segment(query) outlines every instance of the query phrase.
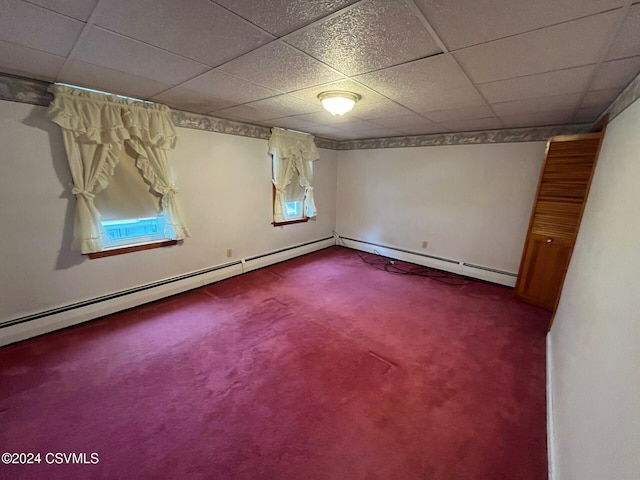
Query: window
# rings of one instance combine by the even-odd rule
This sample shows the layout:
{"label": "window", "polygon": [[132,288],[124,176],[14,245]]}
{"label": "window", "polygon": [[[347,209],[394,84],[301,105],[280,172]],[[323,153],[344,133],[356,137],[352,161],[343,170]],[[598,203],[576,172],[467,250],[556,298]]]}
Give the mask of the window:
{"label": "window", "polygon": [[313,162],[319,158],[313,136],[299,132],[290,131],[274,127],[268,143],[268,152],[271,156],[272,162],[273,206],[273,225],[278,226],[290,223],[306,222],[310,217],[315,217],[317,213],[314,200],[313,183]]}
{"label": "window", "polygon": [[[305,192],[305,187],[301,186],[298,172],[294,169],[293,175],[290,183],[284,189],[285,199],[283,213],[285,222],[298,220],[303,222],[306,218],[304,214]],[[278,179],[278,167],[279,163],[276,154],[273,154],[273,178]]]}
{"label": "window", "polygon": [[163,214],[156,217],[131,219],[101,222],[109,239],[109,247],[116,247],[134,244],[162,241],[167,238],[164,232],[165,226],[165,218]]}
{"label": "window", "polygon": [[303,202],[299,200],[294,201],[287,201],[285,204],[285,215],[288,219],[301,218],[302,216],[302,206]]}
{"label": "window", "polygon": [[146,182],[136,166],[135,161],[136,153],[126,143],[114,171],[106,188],[96,195],[94,202],[101,215],[100,221],[107,235],[104,242],[105,249],[113,249],[146,243],[159,242],[173,238],[174,233],[166,219],[165,214],[160,212],[161,202],[161,196],[152,190]]}
{"label": "window", "polygon": [[173,244],[191,235],[179,209],[177,194],[168,158],[168,151],[176,147],[177,136],[167,106],[54,83],[48,89],[55,96],[49,107],[50,119],[61,127],[72,179],[72,192],[76,197],[74,229],[72,248],[93,258]]}

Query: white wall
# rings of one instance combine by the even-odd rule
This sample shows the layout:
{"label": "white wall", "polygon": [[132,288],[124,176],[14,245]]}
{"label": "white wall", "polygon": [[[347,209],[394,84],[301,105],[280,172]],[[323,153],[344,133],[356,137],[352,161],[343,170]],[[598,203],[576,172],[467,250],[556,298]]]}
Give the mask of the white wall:
{"label": "white wall", "polygon": [[[518,269],[545,149],[545,142],[520,143],[341,151],[338,164],[338,201],[337,230],[340,235],[357,239],[410,250],[515,273]],[[421,249],[424,239],[428,242],[427,250]]]}
{"label": "white wall", "polygon": [[640,478],[640,175],[640,100],[612,121],[607,130],[559,306],[551,332],[551,387],[553,414],[555,480],[634,480]]}
{"label": "white wall", "polygon": [[[73,208],[69,185],[71,181],[59,127],[46,118],[46,108],[0,100],[0,239],[2,247],[0,258],[0,321],[7,320],[217,265],[238,259],[329,236],[335,227],[337,156],[335,151],[321,150],[321,158],[315,164],[315,190],[318,218],[307,223],[274,228],[271,224],[271,166],[265,140],[178,128],[179,145],[171,157],[183,210],[193,235],[181,245],[94,260],[70,251]],[[226,257],[227,248],[233,248],[233,259]]]}

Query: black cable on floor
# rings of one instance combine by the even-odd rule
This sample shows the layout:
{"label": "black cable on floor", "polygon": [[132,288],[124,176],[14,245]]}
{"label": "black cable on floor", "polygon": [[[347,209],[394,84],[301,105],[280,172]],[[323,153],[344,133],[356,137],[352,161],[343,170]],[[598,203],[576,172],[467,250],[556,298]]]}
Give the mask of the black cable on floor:
{"label": "black cable on floor", "polygon": [[396,261],[383,256],[376,252],[372,260],[370,253],[367,257],[356,251],[361,260],[377,269],[385,271],[392,274],[401,275],[410,275],[423,277],[432,279],[448,285],[457,286],[462,286],[471,283],[468,279],[459,275],[449,273],[423,266],[417,266],[406,268],[396,263]]}
{"label": "black cable on floor", "polygon": [[[435,269],[422,266],[417,266],[405,269],[396,264],[395,260],[383,256],[374,249],[374,256],[375,260],[368,259],[356,250],[354,250],[361,260],[377,269],[386,271],[386,272],[398,275],[410,275],[419,276],[432,279],[448,285],[457,286],[463,286],[471,283],[468,279],[462,276],[445,272]],[[337,232],[333,230],[333,234],[336,239],[338,245],[346,248],[344,242]]]}

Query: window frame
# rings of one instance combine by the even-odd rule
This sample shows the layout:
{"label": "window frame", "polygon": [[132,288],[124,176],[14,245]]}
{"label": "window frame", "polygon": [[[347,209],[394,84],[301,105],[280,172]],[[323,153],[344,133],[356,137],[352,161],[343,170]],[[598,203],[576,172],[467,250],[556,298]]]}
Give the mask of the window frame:
{"label": "window frame", "polygon": [[146,250],[177,245],[180,240],[170,239],[166,239],[166,240],[143,243],[104,249],[100,251],[83,254],[92,259],[96,259],[113,256]]}
{"label": "window frame", "polygon": [[[130,238],[128,243],[126,240],[116,240],[109,246],[98,252],[93,252],[85,254],[91,259],[101,258],[151,249],[174,245],[178,244],[178,240],[158,235],[154,239],[154,235],[142,235],[138,237]],[[158,228],[163,230],[165,219],[163,214],[159,214],[156,218],[158,222]],[[147,220],[148,218],[142,219],[125,219],[120,222],[130,222],[133,220]],[[117,223],[117,221],[107,221],[110,223]],[[104,223],[102,227],[106,229]]]}

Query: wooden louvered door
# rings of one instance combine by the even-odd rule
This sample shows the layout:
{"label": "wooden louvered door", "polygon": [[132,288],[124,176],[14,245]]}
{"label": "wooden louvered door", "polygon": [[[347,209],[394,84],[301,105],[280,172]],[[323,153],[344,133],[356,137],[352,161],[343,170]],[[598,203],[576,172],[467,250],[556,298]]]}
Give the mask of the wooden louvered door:
{"label": "wooden louvered door", "polygon": [[516,295],[523,300],[552,311],[556,308],[573,249],[596,162],[603,133],[596,133],[554,137],[548,141],[546,157],[539,183],[516,286]]}

